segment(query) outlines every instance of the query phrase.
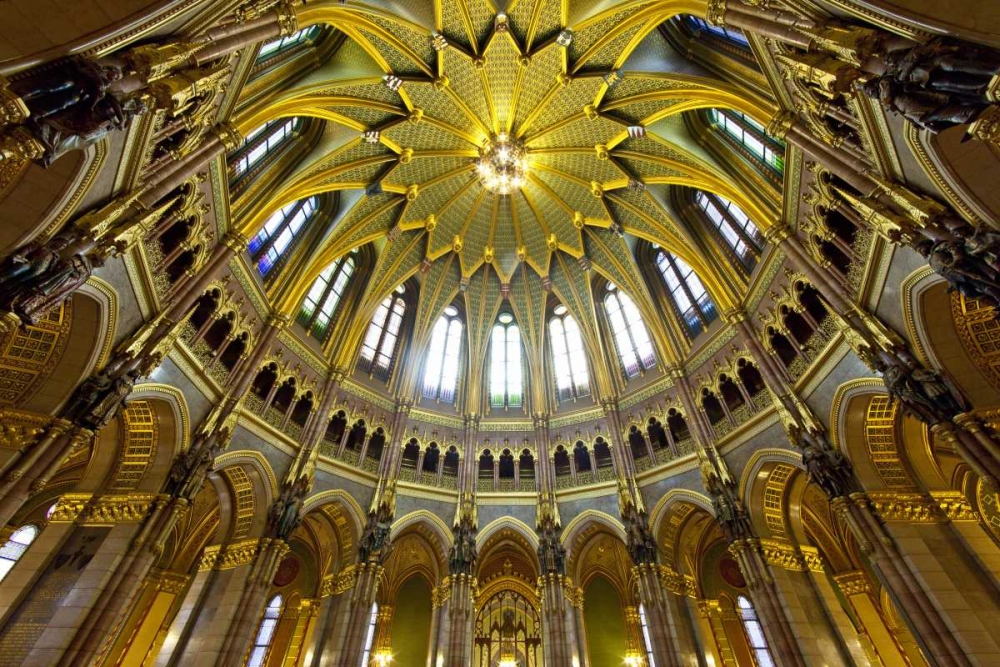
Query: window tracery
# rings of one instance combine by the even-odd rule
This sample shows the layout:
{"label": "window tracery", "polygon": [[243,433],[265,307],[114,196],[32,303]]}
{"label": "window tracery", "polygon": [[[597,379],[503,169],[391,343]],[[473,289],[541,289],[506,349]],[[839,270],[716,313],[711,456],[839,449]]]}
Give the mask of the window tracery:
{"label": "window tracery", "polygon": [[337,260],[327,267],[317,278],[304,300],[297,321],[317,340],[324,341],[330,331],[330,327],[355,268],[355,261],[351,255]]}
{"label": "window tracery", "polygon": [[748,598],[742,595],[737,598],[737,609],[747,637],[748,642],[753,653],[758,667],[774,667],[774,662],[754,606]]}
{"label": "window tracery", "polygon": [[322,27],[318,25],[314,25],[299,30],[289,35],[275,39],[262,45],[257,55],[256,62],[258,64],[275,56],[289,52],[297,46],[313,41],[318,37]]}
{"label": "window tracery", "polygon": [[758,163],[764,165],[776,175],[784,174],[785,143],[768,135],[764,126],[745,114],[736,110],[712,108],[708,113],[713,127],[724,141],[738,152],[744,151]]}
{"label": "window tracery", "polygon": [[549,329],[557,396],[560,401],[573,399],[589,395],[589,374],[584,345],[578,324],[562,304],[556,306],[549,321]]}
{"label": "window tracery", "polygon": [[510,313],[502,313],[493,328],[491,336],[490,371],[490,404],[492,408],[520,408],[523,404],[523,386],[521,352],[521,338],[520,329]]}
{"label": "window tracery", "polygon": [[685,23],[689,30],[696,34],[701,33],[706,33],[714,37],[725,41],[735,46],[749,50],[749,43],[746,37],[742,31],[736,28],[713,25],[702,18],[690,15],[684,15],[681,20]]}
{"label": "window tracery", "polygon": [[292,137],[302,129],[303,123],[302,118],[283,118],[269,121],[248,134],[245,138],[242,145],[226,157],[230,175],[230,187],[234,186],[242,177],[270,156],[276,154],[279,150],[288,145]]}
{"label": "window tracery", "polygon": [[401,285],[395,292],[384,299],[378,308],[369,325],[362,343],[359,366],[364,370],[369,371],[375,377],[387,381],[391,374],[406,310],[406,303],[404,299],[405,289]]}
{"label": "window tracery", "polygon": [[37,525],[29,524],[19,528],[12,533],[7,541],[0,549],[0,581],[2,581],[27,550],[37,537],[40,531]]}
{"label": "window tracery", "polygon": [[261,276],[267,276],[296,238],[297,234],[307,221],[315,215],[317,208],[317,197],[310,197],[284,206],[273,214],[249,243],[248,251]]}
{"label": "window tracery", "polygon": [[423,397],[451,404],[455,398],[462,345],[463,325],[457,309],[453,306],[448,306],[434,327],[425,369],[423,393]]}
{"label": "window tracery", "polygon": [[274,636],[276,627],[282,610],[283,602],[281,594],[274,596],[268,604],[265,611],[254,640],[247,663],[247,667],[263,667]]}
{"label": "window tracery", "polygon": [[630,379],[656,366],[656,358],[653,346],[647,329],[640,313],[633,300],[612,283],[607,283],[604,301],[605,309],[611,328],[620,361],[626,377]]}
{"label": "window tracery", "polygon": [[697,191],[694,196],[694,200],[700,211],[747,270],[751,270],[761,255],[763,244],[763,237],[756,225],[742,209],[734,203],[713,193]]}
{"label": "window tracery", "polygon": [[708,328],[709,324],[717,318],[718,314],[715,305],[700,279],[691,267],[681,259],[672,254],[660,250],[656,255],[656,264],[667,286],[673,305],[685,326],[688,335],[693,338]]}

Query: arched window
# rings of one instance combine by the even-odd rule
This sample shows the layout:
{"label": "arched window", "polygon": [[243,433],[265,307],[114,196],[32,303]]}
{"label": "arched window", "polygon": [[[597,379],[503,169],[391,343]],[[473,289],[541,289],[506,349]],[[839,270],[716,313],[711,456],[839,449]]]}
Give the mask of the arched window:
{"label": "arched window", "polygon": [[23,555],[40,532],[38,527],[32,524],[28,524],[19,528],[13,532],[8,540],[0,549],[0,582],[4,579],[8,572],[13,568],[16,563]]}
{"label": "arched window", "polygon": [[242,145],[227,156],[227,163],[229,168],[231,185],[267,157],[286,144],[289,140],[302,125],[302,118],[282,118],[267,122],[250,133],[245,139]]}
{"label": "arched window", "polygon": [[737,600],[738,611],[751,649],[755,656],[758,667],[771,667],[775,664],[770,653],[762,627],[751,601],[746,596],[739,596]]}
{"label": "arched window", "polygon": [[655,667],[654,657],[646,613],[643,605],[640,603],[638,610],[640,623],[646,656],[647,667]]}
{"label": "arched window", "polygon": [[701,32],[709,34],[724,40],[740,48],[749,49],[749,43],[743,32],[737,29],[713,25],[701,18],[689,15],[685,15],[683,20],[687,23],[688,27],[696,34]]}
{"label": "arched window", "polygon": [[383,300],[371,321],[362,344],[360,359],[360,366],[382,380],[388,380],[391,370],[405,313],[406,306],[403,295],[405,291],[401,285],[395,292]]}
{"label": "arched window", "polygon": [[695,195],[695,202],[723,239],[747,268],[752,268],[762,251],[762,236],[754,223],[740,207],[726,199],[712,193],[697,191]]}
{"label": "arched window", "polygon": [[510,313],[501,313],[491,333],[490,384],[491,408],[514,408],[521,407],[523,403],[523,392],[520,329]]}
{"label": "arched window", "polygon": [[335,261],[324,270],[316,280],[304,300],[297,321],[315,338],[322,341],[326,337],[331,322],[355,268],[355,260],[349,256]]}
{"label": "arched window", "polygon": [[455,306],[447,306],[434,328],[425,369],[423,393],[424,397],[447,403],[454,402],[462,344],[463,325]]}
{"label": "arched window", "polygon": [[754,158],[765,165],[779,175],[783,173],[785,146],[784,142],[769,136],[762,125],[742,112],[726,109],[711,109],[709,113],[716,129],[721,130],[720,135],[730,144],[740,149],[744,149]]}
{"label": "arched window", "polygon": [[673,302],[691,337],[695,337],[704,330],[717,316],[716,308],[702,282],[687,263],[671,253],[659,251],[656,257],[656,263],[666,283]]}
{"label": "arched window", "polygon": [[268,604],[265,610],[247,662],[247,667],[263,667],[272,641],[282,608],[283,600],[281,595],[275,595]]}
{"label": "arched window", "polygon": [[276,211],[249,243],[248,251],[261,276],[266,276],[276,264],[295,239],[298,232],[302,227],[314,214],[317,207],[317,201],[314,196],[289,204]]}
{"label": "arched window", "polygon": [[378,612],[378,603],[373,603],[369,620],[362,658],[360,663],[360,667],[368,667],[370,655],[373,645],[375,634]]}
{"label": "arched window", "polygon": [[607,291],[604,301],[607,314],[621,363],[627,378],[633,378],[642,371],[652,369],[656,363],[655,355],[648,331],[634,302],[628,295],[620,291],[616,285],[608,283],[606,287]]}
{"label": "arched window", "polygon": [[578,325],[568,312],[565,306],[560,304],[554,308],[554,315],[548,323],[553,355],[554,372],[558,399],[565,400],[589,395],[589,382],[588,369],[584,346]]}
{"label": "arched window", "polygon": [[283,52],[289,51],[295,47],[313,40],[317,37],[321,29],[320,25],[314,25],[299,30],[289,35],[275,39],[262,45],[258,53],[256,61],[259,63]]}

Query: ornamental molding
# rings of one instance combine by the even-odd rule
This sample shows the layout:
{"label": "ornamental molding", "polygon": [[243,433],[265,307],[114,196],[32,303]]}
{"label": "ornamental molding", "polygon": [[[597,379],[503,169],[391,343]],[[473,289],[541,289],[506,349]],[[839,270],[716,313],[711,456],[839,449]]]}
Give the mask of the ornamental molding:
{"label": "ornamental molding", "polygon": [[845,596],[863,594],[869,594],[872,590],[867,578],[862,571],[853,571],[846,573],[832,576],[842,592]]}
{"label": "ornamental molding", "polygon": [[337,575],[335,574],[328,574],[323,577],[320,585],[319,594],[319,598],[325,598],[333,595],[336,587]]}
{"label": "ornamental molding", "polygon": [[680,596],[695,597],[696,593],[696,583],[693,576],[681,574],[668,565],[659,564],[659,574],[663,587],[670,593]]}
{"label": "ornamental molding", "polygon": [[479,432],[493,433],[500,432],[535,432],[534,422],[530,420],[521,420],[515,421],[511,420],[503,421],[487,421],[483,420],[478,427]]}
{"label": "ornamental molding", "polygon": [[396,407],[393,401],[359,384],[351,378],[346,378],[340,386],[341,389],[351,395],[379,408],[391,413],[395,412]]}
{"label": "ornamental molding", "polygon": [[200,572],[212,570],[217,562],[221,551],[221,545],[213,545],[205,548],[198,563],[197,571]]}
{"label": "ornamental molding", "polygon": [[71,523],[75,522],[92,525],[102,525],[138,522],[145,517],[157,496],[146,492],[145,494],[111,494],[101,496],[95,499],[91,494],[65,494],[60,497],[49,518],[49,523]]}
{"label": "ornamental molding", "polygon": [[770,565],[791,571],[803,572],[808,570],[805,558],[799,549],[789,543],[775,540],[761,539],[760,544],[766,562]]}
{"label": "ornamental molding", "polygon": [[582,411],[571,413],[556,417],[550,417],[549,424],[549,429],[556,429],[589,421],[597,421],[604,418],[603,408],[597,407]]}
{"label": "ornamental molding", "polygon": [[902,521],[920,523],[941,523],[949,521],[962,522],[979,520],[979,516],[965,497],[960,492],[942,491],[929,494],[892,492],[869,492],[868,497],[877,513],[886,521]]}
{"label": "ornamental molding", "polygon": [[730,326],[723,329],[717,333],[715,337],[701,348],[696,355],[692,357],[684,364],[684,368],[689,376],[693,375],[715,354],[733,340],[736,336],[735,328]]}
{"label": "ornamental molding", "polygon": [[48,518],[49,523],[74,523],[83,511],[93,494],[75,494],[71,493],[61,496],[52,510]]}
{"label": "ornamental molding", "polygon": [[[251,306],[262,321],[266,321],[270,311],[266,297],[263,293],[259,284],[250,274],[250,270],[242,254],[238,254],[230,260],[228,267],[230,275],[234,278],[249,300]],[[225,232],[219,230],[220,238],[224,237]]]}
{"label": "ornamental molding", "polygon": [[655,397],[659,397],[674,386],[673,378],[668,375],[664,375],[648,385],[620,399],[618,402],[619,411],[626,410],[638,404]]}
{"label": "ornamental molding", "polygon": [[460,417],[456,417],[428,411],[416,409],[411,409],[408,416],[409,420],[432,425],[440,426],[457,430],[464,429],[464,420]]}
{"label": "ornamental molding", "polygon": [[264,548],[271,541],[266,538],[254,538],[237,542],[227,545],[215,563],[215,569],[222,570],[234,569],[252,562],[258,551]]}
{"label": "ornamental molding", "polygon": [[183,593],[187,586],[190,580],[190,576],[172,572],[164,572],[160,574],[156,584],[158,590],[162,591],[169,594],[179,595]]}
{"label": "ornamental molding", "polygon": [[332,594],[336,595],[340,595],[354,588],[357,582],[358,576],[357,566],[353,564],[346,567],[336,574],[333,586]]}
{"label": "ornamental molding", "polygon": [[329,365],[318,355],[299,340],[296,334],[292,332],[290,327],[286,327],[279,332],[277,336],[278,341],[305,363],[311,369],[321,376],[327,376],[329,369]]}

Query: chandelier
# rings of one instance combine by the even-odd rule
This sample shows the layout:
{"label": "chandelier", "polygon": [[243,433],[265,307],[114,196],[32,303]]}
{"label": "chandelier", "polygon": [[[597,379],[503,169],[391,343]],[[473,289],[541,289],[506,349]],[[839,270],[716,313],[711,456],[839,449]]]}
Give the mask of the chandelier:
{"label": "chandelier", "polygon": [[501,195],[508,195],[525,184],[528,167],[527,152],[523,144],[503,131],[486,142],[480,150],[480,157],[476,166],[482,185],[489,190]]}

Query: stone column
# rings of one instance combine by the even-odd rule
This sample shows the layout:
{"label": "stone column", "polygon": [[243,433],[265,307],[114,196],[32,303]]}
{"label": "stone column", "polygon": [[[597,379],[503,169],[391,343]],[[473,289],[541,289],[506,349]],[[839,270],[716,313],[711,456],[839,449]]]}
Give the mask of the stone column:
{"label": "stone column", "polygon": [[351,596],[356,580],[356,567],[352,565],[345,568],[331,579],[330,586],[330,595],[326,598],[325,611],[320,621],[315,645],[312,651],[312,660],[306,663],[311,667],[324,667],[335,664],[339,656],[341,633],[344,629],[341,617],[348,613]]}
{"label": "stone column", "polygon": [[[572,603],[579,604],[581,595],[573,586],[572,580],[561,574],[550,572],[540,577],[539,586],[541,597],[541,615],[543,635],[542,643],[545,667],[562,667],[580,663],[581,658],[576,636],[576,612]],[[567,596],[566,588],[570,589],[570,597]]]}
{"label": "stone column", "polygon": [[370,562],[357,565],[357,582],[351,590],[347,605],[340,617],[335,635],[340,638],[339,648],[331,665],[338,667],[357,667],[363,651],[373,604],[374,605],[382,567],[379,563]]}
{"label": "stone column", "polygon": [[450,593],[447,609],[449,631],[447,645],[447,650],[443,667],[465,667],[471,664],[472,651],[473,626],[475,619],[474,598],[476,587],[476,578],[470,574],[458,573],[450,577]]}
{"label": "stone column", "polygon": [[659,567],[654,563],[641,563],[633,567],[633,574],[638,588],[640,601],[645,614],[652,654],[656,665],[666,667],[690,667],[697,664],[697,659],[692,659],[698,648],[694,638],[690,620],[682,611],[680,600],[669,600],[674,596],[663,589],[660,577]]}

